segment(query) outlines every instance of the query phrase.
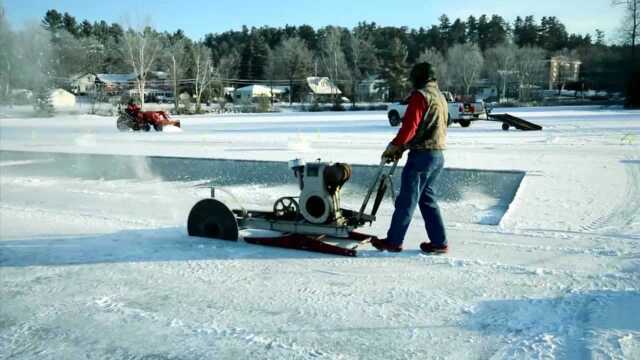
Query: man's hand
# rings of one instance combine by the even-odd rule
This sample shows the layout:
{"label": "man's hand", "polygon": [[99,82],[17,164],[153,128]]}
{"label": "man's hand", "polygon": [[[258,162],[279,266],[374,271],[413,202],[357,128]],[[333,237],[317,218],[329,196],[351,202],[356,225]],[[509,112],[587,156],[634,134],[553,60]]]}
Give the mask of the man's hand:
{"label": "man's hand", "polygon": [[387,162],[393,162],[399,160],[402,156],[403,151],[404,151],[403,147],[392,144],[394,143],[389,143],[389,144],[385,150],[382,155],[382,159],[383,159]]}

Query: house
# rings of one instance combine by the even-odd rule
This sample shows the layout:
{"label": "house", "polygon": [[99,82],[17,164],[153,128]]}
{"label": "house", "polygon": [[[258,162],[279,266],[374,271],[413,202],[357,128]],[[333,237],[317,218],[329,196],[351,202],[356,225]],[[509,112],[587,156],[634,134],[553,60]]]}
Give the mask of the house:
{"label": "house", "polygon": [[[145,101],[150,102],[162,102],[169,101],[166,99],[173,99],[173,91],[162,88],[155,88],[145,87],[144,91],[144,95]],[[139,98],[139,91],[137,87],[132,88],[127,91],[129,97],[135,98]]]}
{"label": "house", "polygon": [[307,97],[307,101],[312,102],[321,102],[330,101],[334,97],[342,94],[339,88],[331,82],[331,80],[327,77],[307,77],[307,85],[309,89],[309,93]]}
{"label": "house", "polygon": [[548,88],[549,90],[558,89],[564,89],[564,86],[569,82],[579,81],[582,62],[576,59],[572,59],[566,56],[554,56],[549,61],[549,81]]}
{"label": "house", "polygon": [[50,99],[51,103],[56,110],[67,109],[75,107],[76,103],[76,96],[73,94],[63,89],[59,88],[51,91],[50,95]]}
{"label": "house", "polygon": [[366,79],[357,84],[356,92],[357,98],[363,101],[384,101],[388,96],[388,90],[385,86],[385,81],[380,79],[376,76],[370,76]]}
{"label": "house", "polygon": [[265,97],[270,98],[272,95],[271,89],[269,87],[261,85],[251,85],[242,87],[235,90],[234,95],[234,101],[250,101],[254,98],[261,97]]}
{"label": "house", "polygon": [[71,78],[69,83],[71,92],[77,95],[85,95],[89,93],[94,93],[96,86],[96,74],[90,73],[86,73],[84,74],[78,74],[72,77]]}
{"label": "house", "polygon": [[495,101],[498,100],[498,88],[493,82],[488,79],[479,79],[472,85],[471,89],[471,93],[475,95],[476,99],[481,99],[484,101],[491,99]]}
{"label": "house", "polygon": [[96,74],[95,82],[97,90],[103,91],[107,94],[112,95],[116,95],[127,89],[128,89],[134,86],[136,79],[135,74]]}

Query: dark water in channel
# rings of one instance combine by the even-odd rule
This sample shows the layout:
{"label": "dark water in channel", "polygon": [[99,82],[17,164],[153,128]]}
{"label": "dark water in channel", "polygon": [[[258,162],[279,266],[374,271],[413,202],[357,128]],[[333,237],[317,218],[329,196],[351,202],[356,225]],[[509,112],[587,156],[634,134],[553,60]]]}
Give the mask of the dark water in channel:
{"label": "dark water in channel", "polygon": [[[67,177],[91,180],[140,180],[159,178],[165,181],[196,181],[215,186],[235,186],[250,185],[280,186],[289,184],[294,186],[298,183],[286,162],[185,158],[169,157],[78,154],[0,151],[0,175],[51,177]],[[496,210],[504,213],[512,201],[525,174],[524,172],[459,169],[445,168],[436,186],[436,192],[441,200],[454,203],[463,199],[466,193],[471,192],[490,199]],[[369,165],[352,165],[353,173],[351,180],[344,187],[344,194],[364,194],[376,175],[378,167]],[[394,177],[394,184],[397,190],[400,184],[400,174],[403,168],[398,168]]]}

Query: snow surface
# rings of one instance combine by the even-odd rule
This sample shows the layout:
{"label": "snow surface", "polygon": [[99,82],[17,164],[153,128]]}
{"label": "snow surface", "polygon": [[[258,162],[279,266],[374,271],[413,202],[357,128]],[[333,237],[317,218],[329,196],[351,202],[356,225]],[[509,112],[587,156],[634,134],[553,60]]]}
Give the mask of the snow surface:
{"label": "snow surface", "polygon": [[[65,115],[44,119],[13,117],[8,109],[0,113],[0,229],[0,358],[35,359],[87,358],[108,359],[441,359],[550,359],[640,359],[640,111],[575,106],[571,108],[498,109],[545,126],[541,132],[502,131],[496,122],[476,122],[468,129],[450,128],[446,167],[485,170],[514,170],[526,173],[512,203],[494,226],[480,220],[492,202],[472,189],[460,201],[443,203],[452,252],[445,256],[424,256],[417,247],[425,238],[423,223],[417,212],[402,253],[390,255],[365,247],[356,259],[187,237],[185,223],[191,205],[209,193],[200,181],[162,180],[144,161],[132,160],[135,177],[85,177],[48,172],[53,163],[43,157],[15,160],[8,151],[23,151],[286,161],[296,157],[377,165],[380,153],[397,129],[389,127],[385,112],[297,113],[254,115],[181,116],[182,132],[118,133],[113,116]],[[290,185],[238,184],[223,187],[247,207],[268,204],[281,195],[296,195]],[[386,203],[378,222],[361,230],[383,236],[392,210]],[[26,168],[42,169],[42,173],[23,175]],[[101,164],[88,162],[82,165],[94,169]]]}

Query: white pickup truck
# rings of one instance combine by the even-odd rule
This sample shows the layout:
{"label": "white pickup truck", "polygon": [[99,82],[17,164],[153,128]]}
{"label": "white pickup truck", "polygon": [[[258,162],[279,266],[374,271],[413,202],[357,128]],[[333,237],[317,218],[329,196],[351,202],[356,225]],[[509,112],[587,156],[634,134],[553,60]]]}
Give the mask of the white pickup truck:
{"label": "white pickup truck", "polygon": [[[451,93],[449,92],[443,92],[443,94],[447,100],[448,104],[448,125],[454,123],[458,123],[463,127],[470,127],[471,121],[478,120],[487,120],[488,118],[487,112],[484,103],[481,101],[470,102],[462,101],[455,101]],[[397,126],[401,123],[406,111],[408,98],[400,102],[395,102],[389,105],[387,109],[387,113],[390,125],[393,126]]]}

